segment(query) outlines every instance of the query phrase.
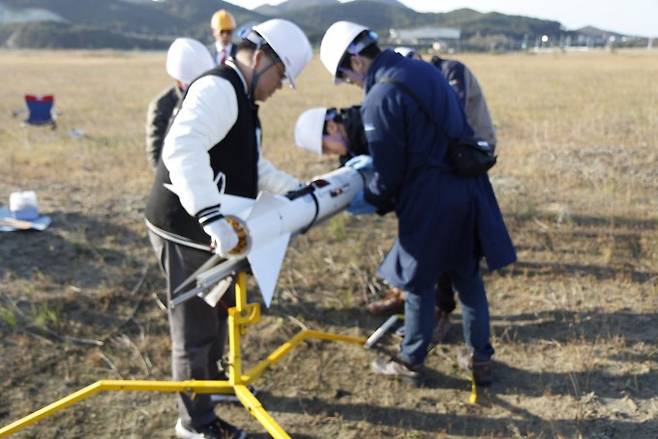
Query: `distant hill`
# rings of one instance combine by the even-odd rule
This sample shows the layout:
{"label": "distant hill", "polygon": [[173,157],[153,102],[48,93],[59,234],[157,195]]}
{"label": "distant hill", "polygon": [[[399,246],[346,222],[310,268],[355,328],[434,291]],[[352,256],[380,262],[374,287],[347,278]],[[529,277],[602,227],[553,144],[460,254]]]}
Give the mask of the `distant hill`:
{"label": "distant hill", "polygon": [[618,33],[607,31],[591,26],[587,26],[574,31],[580,34],[586,36],[594,37],[599,38],[609,38],[610,36],[621,37],[622,35]]}
{"label": "distant hill", "polygon": [[615,33],[589,27],[574,31],[565,31],[559,22],[497,13],[483,13],[470,9],[461,9],[446,13],[421,13],[407,7],[397,0],[356,0],[342,4],[336,0],[289,0],[275,6],[265,5],[255,10],[248,10],[220,0],[0,0],[0,46],[33,48],[44,47],[69,47],[148,48],[166,47],[175,37],[184,36],[196,38],[206,43],[210,43],[209,21],[213,12],[221,8],[229,10],[239,23],[264,21],[274,15],[294,21],[306,31],[311,41],[317,44],[326,28],[337,20],[348,20],[361,23],[377,31],[385,40],[391,28],[411,28],[425,26],[452,27],[461,29],[461,46],[471,49],[488,50],[495,47],[518,48],[535,41],[542,35],[549,35],[552,41],[560,41],[562,36],[568,36],[571,41],[582,41],[599,43]]}
{"label": "distant hill", "polygon": [[288,0],[276,5],[264,4],[254,9],[256,12],[267,15],[274,16],[295,10],[303,9],[311,7],[324,6],[336,6],[341,3],[337,0]]}
{"label": "distant hill", "polygon": [[[266,4],[260,6],[254,9],[257,12],[268,15],[273,16],[284,14],[304,9],[319,7],[341,7],[341,3],[337,0],[288,0],[276,5]],[[404,8],[408,8],[398,0],[370,0],[379,3]],[[353,0],[350,3],[358,2],[362,0]]]}
{"label": "distant hill", "polygon": [[[115,42],[121,39],[137,42],[158,37],[168,36],[170,40],[178,36],[190,36],[210,43],[209,20],[216,9],[224,8],[230,11],[238,22],[251,21],[263,21],[268,17],[220,0],[170,0],[159,2],[134,0],[130,1],[122,0],[0,0],[0,10],[10,11],[12,15],[32,9],[49,12],[74,26],[68,29],[74,33],[84,28],[86,33],[94,30],[103,31],[114,36],[108,40],[107,47],[114,47]],[[36,43],[31,44],[27,36],[21,40],[28,47],[44,47]],[[28,35],[35,33],[34,27],[24,28]],[[0,23],[9,24],[0,13]],[[56,34],[54,38],[59,38],[61,34]],[[47,26],[48,31],[54,29]]]}
{"label": "distant hill", "polygon": [[307,8],[291,11],[281,15],[297,22],[304,23],[311,29],[311,35],[319,35],[332,23],[338,20],[348,20],[361,23],[374,29],[383,35],[387,35],[390,28],[404,28],[429,25],[460,28],[465,38],[476,34],[485,35],[489,34],[504,35],[517,39],[521,39],[526,35],[559,35],[562,27],[559,22],[519,16],[513,16],[496,13],[482,13],[469,9],[461,9],[446,13],[420,13],[406,7],[394,3],[390,4],[382,4],[376,0],[357,0],[352,2],[344,3],[337,7],[332,5]]}
{"label": "distant hill", "polygon": [[39,8],[26,8],[14,10],[0,3],[0,24],[18,23],[40,21],[65,21],[65,19],[50,10]]}
{"label": "distant hill", "polygon": [[437,18],[441,24],[445,26],[461,28],[466,37],[476,34],[483,34],[481,35],[493,34],[506,35],[513,38],[522,38],[526,35],[559,35],[563,30],[560,22],[521,16],[507,15],[495,12],[483,13],[470,9],[461,9],[443,14],[438,14]]}
{"label": "distant hill", "polygon": [[41,22],[39,23],[18,23],[0,27],[0,41],[4,41],[4,46],[11,49],[20,48],[76,49],[98,49],[109,48],[126,50],[139,49],[164,49],[172,42],[168,39],[159,39],[155,37],[146,37],[128,36],[123,34],[95,28],[56,22]]}
{"label": "distant hill", "polygon": [[332,5],[320,6],[295,10],[282,14],[282,16],[296,22],[305,24],[310,38],[318,41],[326,29],[334,22],[340,20],[347,20],[357,22],[370,27],[379,32],[387,34],[389,28],[399,26],[411,26],[424,23],[430,20],[429,16],[399,5],[382,3],[375,0],[359,0],[351,2],[343,3],[338,6]]}

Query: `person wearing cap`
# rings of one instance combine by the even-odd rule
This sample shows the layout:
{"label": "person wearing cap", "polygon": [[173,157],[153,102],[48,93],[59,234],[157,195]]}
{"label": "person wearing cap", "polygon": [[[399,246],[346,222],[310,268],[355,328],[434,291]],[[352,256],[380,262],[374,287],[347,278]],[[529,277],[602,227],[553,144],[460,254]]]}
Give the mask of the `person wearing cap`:
{"label": "person wearing cap", "polygon": [[460,357],[460,364],[469,369],[475,383],[486,385],[492,381],[491,361],[494,351],[490,341],[489,314],[486,294],[479,269],[479,261],[484,256],[490,270],[496,270],[516,261],[516,255],[487,175],[468,177],[456,174],[447,156],[448,140],[472,136],[457,97],[443,76],[432,65],[403,57],[391,50],[381,50],[377,43],[377,35],[362,25],[340,20],[330,26],[322,38],[320,53],[321,61],[333,77],[334,83],[349,82],[365,90],[361,113],[374,174],[362,194],[355,197],[349,210],[384,214],[394,210],[398,219],[398,237],[378,271],[390,285],[406,291],[405,310],[405,335],[398,355],[390,359],[376,359],[371,366],[378,373],[416,380],[427,355],[435,323],[435,286],[441,273],[449,273],[462,303],[463,329],[468,348]]}
{"label": "person wearing cap", "polygon": [[233,36],[236,26],[236,21],[231,13],[224,9],[220,9],[215,12],[211,18],[211,28],[214,40],[214,43],[208,47],[215,65],[222,65],[229,57],[235,57],[236,45],[232,43]]}
{"label": "person wearing cap", "polygon": [[164,90],[151,101],[147,109],[146,124],[146,154],[147,160],[153,170],[157,169],[166,132],[173,117],[175,110],[187,87],[193,80],[204,72],[214,67],[210,54],[204,45],[196,40],[188,38],[177,38],[169,47],[166,60],[166,71],[174,81],[174,85]]}
{"label": "person wearing cap", "polygon": [[[254,199],[260,191],[283,193],[302,187],[297,179],[278,169],[262,156],[260,126],[257,102],[264,102],[287,81],[291,86],[312,57],[312,49],[306,36],[298,26],[288,20],[272,19],[252,27],[237,45],[235,57],[205,73],[189,86],[165,139],[161,158],[145,212],[150,240],[166,276],[169,301],[176,288],[214,253],[227,258],[239,243],[237,232],[224,217],[222,203],[224,193]],[[209,306],[203,299],[196,297],[169,310],[172,345],[172,372],[175,380],[207,380],[221,377],[216,363],[222,358],[226,336],[227,302],[235,296],[227,292],[215,307]],[[210,395],[189,395],[181,393],[178,398],[179,418],[174,429],[178,438],[212,437],[244,437],[241,430],[216,417],[213,409],[214,403]]]}

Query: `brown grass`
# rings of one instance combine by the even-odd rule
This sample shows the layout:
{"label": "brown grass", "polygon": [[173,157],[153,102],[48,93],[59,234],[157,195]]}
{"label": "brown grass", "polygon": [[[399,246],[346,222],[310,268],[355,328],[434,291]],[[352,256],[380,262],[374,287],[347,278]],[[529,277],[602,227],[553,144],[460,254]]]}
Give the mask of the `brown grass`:
{"label": "brown grass", "polygon": [[[462,340],[458,327],[453,328],[449,344],[437,348],[428,359],[429,375],[425,388],[416,389],[369,374],[368,363],[374,354],[344,345],[310,343],[294,351],[258,383],[264,404],[293,437],[534,437],[658,437],[658,348],[658,269],[658,52],[623,51],[564,55],[469,55],[461,58],[475,71],[486,93],[499,133],[500,162],[491,174],[521,259],[513,268],[486,276],[498,364],[497,381],[480,406],[467,405],[468,382],[456,369],[455,354]],[[0,426],[100,378],[165,378],[169,376],[169,346],[166,316],[155,301],[164,284],[149,248],[141,218],[152,175],[145,162],[143,148],[144,112],[149,99],[168,84],[161,53],[77,52],[0,52],[0,64],[5,83],[0,92],[0,200],[19,188],[37,190],[42,209],[55,219],[47,233],[0,234]],[[395,218],[355,218],[340,216],[294,240],[281,277],[279,294],[256,331],[249,332],[244,348],[247,361],[256,361],[303,326],[367,336],[381,321],[366,314],[361,306],[381,285],[373,273],[395,235]],[[97,396],[24,432],[23,437],[170,437],[176,416],[172,396],[148,394],[110,394]],[[316,58],[302,77],[297,91],[283,90],[261,107],[267,157],[284,169],[305,179],[328,170],[336,164],[329,158],[319,159],[292,147],[292,128],[298,113],[313,105],[349,105],[360,100],[360,91],[346,86],[335,88]],[[54,93],[60,115],[58,131],[23,127],[11,112],[22,107],[22,93]],[[239,407],[228,407],[221,413],[259,437],[266,437],[258,423]],[[85,136],[76,140],[67,133],[74,128],[85,131]]]}

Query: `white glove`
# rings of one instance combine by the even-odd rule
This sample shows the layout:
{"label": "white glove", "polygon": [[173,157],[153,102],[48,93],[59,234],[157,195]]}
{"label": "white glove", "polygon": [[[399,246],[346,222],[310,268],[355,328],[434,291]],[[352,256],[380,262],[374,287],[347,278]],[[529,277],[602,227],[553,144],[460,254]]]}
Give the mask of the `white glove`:
{"label": "white glove", "polygon": [[223,218],[208,224],[203,227],[204,232],[210,236],[213,244],[215,253],[222,257],[228,257],[230,251],[234,249],[240,241],[233,227]]}

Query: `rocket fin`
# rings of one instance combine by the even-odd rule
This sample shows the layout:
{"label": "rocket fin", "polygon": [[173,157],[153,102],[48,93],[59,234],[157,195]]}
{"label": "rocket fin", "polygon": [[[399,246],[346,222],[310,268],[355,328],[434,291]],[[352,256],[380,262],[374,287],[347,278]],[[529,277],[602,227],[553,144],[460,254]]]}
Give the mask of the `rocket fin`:
{"label": "rocket fin", "polygon": [[286,198],[281,196],[279,196],[266,192],[261,192],[258,197],[249,215],[249,218],[253,218],[265,212],[270,211],[279,207],[285,206],[291,201]]}
{"label": "rocket fin", "polygon": [[291,235],[285,234],[271,241],[262,247],[252,250],[247,257],[263,298],[267,307],[270,306],[276,287],[279,274]]}

